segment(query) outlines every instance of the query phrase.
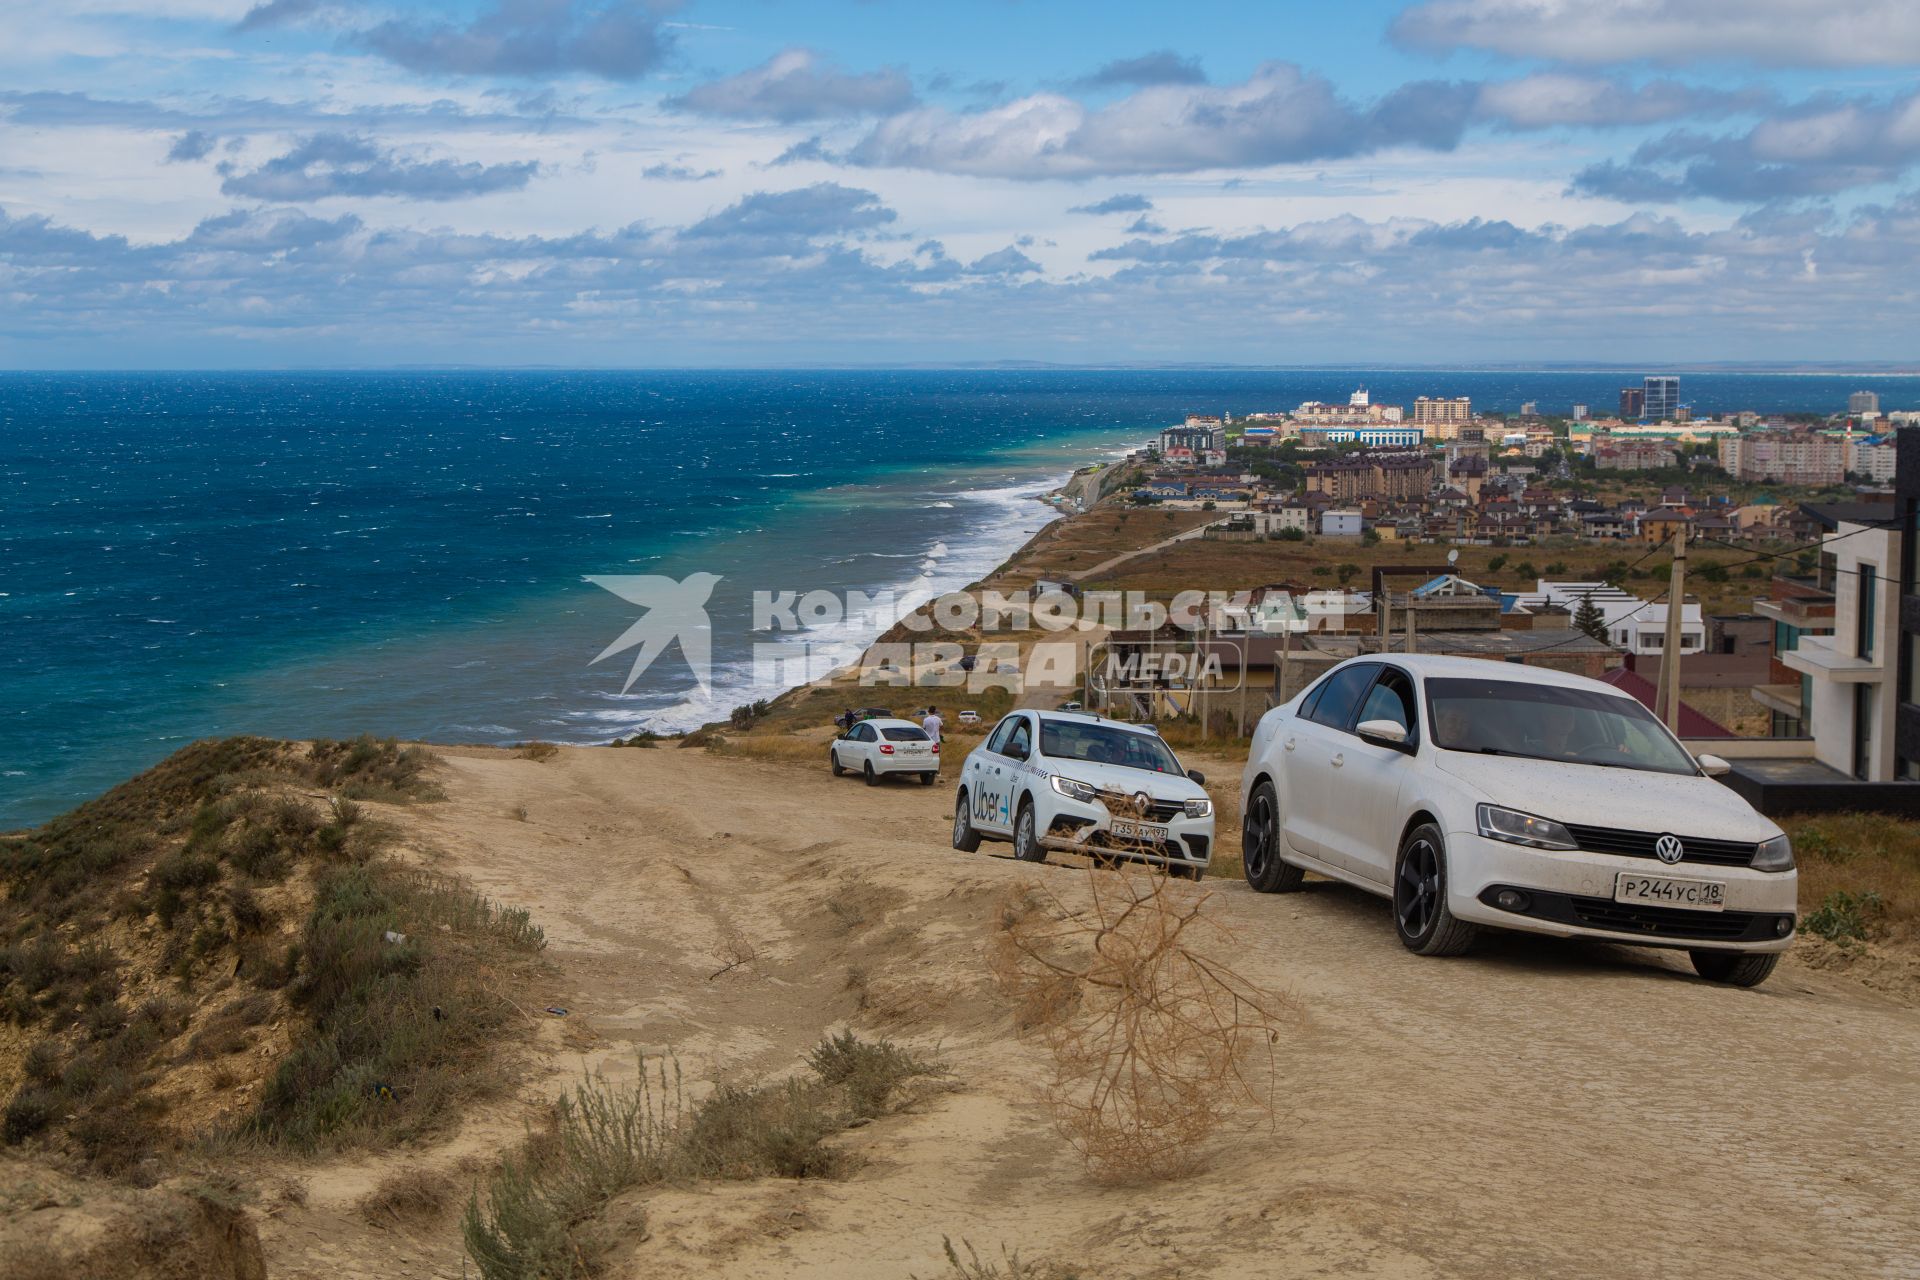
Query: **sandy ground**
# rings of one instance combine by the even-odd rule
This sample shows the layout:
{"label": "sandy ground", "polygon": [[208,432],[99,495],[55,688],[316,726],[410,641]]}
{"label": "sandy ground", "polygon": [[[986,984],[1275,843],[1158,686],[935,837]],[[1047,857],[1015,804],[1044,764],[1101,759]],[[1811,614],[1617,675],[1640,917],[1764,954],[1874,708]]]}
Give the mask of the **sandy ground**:
{"label": "sandy ground", "polygon": [[[408,837],[500,899],[529,907],[552,939],[553,1003],[570,1009],[566,1038],[543,1027],[545,1067],[528,1092],[552,1094],[585,1065],[631,1078],[636,1054],[674,1050],[690,1079],[754,1079],[795,1069],[804,1050],[841,1025],[939,1050],[954,1067],[958,1091],[846,1136],[867,1163],[845,1182],[761,1182],[657,1191],[613,1207],[627,1274],[669,1277],[930,1277],[944,1274],[942,1236],[1066,1265],[1085,1277],[1262,1276],[1920,1277],[1920,1012],[1792,960],[1755,992],[1708,986],[1668,954],[1505,937],[1460,960],[1420,960],[1398,946],[1382,903],[1327,883],[1296,897],[1257,897],[1238,882],[1207,881],[1250,976],[1294,995],[1305,1014],[1279,1052],[1281,1117],[1222,1136],[1197,1177],[1141,1190],[1094,1186],[1031,1097],[1041,1050],[1020,1040],[982,973],[981,950],[999,893],[1024,878],[1044,877],[1072,897],[1090,872],[952,852],[947,837],[952,788],[836,780],[819,768],[712,758],[696,750],[568,750],[541,764],[495,752],[445,752],[448,802],[406,811]],[[262,1227],[273,1276],[461,1275],[459,1247],[449,1220],[412,1232],[366,1227],[348,1206],[380,1174],[407,1160],[447,1167],[510,1142],[523,1114],[509,1107],[476,1119],[446,1147],[315,1174],[306,1203]]]}

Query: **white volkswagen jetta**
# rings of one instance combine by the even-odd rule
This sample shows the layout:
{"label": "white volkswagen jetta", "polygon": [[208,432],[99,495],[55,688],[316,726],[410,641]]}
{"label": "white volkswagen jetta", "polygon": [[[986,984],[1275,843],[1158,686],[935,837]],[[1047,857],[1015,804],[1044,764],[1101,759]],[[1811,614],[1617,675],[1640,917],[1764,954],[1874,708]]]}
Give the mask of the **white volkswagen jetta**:
{"label": "white volkswagen jetta", "polygon": [[829,765],[835,777],[849,771],[861,773],[869,786],[878,785],[889,773],[909,773],[917,775],[924,785],[933,785],[938,779],[940,763],[939,746],[920,725],[900,718],[875,718],[855,724],[830,744]]}
{"label": "white volkswagen jetta", "polygon": [[1465,658],[1396,656],[1347,660],[1259,722],[1242,782],[1244,870],[1249,884],[1263,893],[1296,891],[1308,869],[1390,898],[1402,943],[1421,955],[1449,955],[1466,950],[1482,926],[1687,950],[1701,976],[1747,987],[1767,978],[1796,926],[1797,878],[1791,845],[1781,829],[1711,777],[1727,767],[1711,755],[1696,760],[1641,703],[1601,682],[1549,670]]}
{"label": "white volkswagen jetta", "polygon": [[952,840],[954,848],[972,853],[983,839],[1010,840],[1021,860],[1043,861],[1049,849],[1107,859],[1129,859],[1165,865],[1170,872],[1198,879],[1210,862],[1214,832],[1213,810],[1199,773],[1184,771],[1172,751],[1152,728],[1112,721],[1093,714],[1021,710],[1008,714],[965,760],[955,807]]}

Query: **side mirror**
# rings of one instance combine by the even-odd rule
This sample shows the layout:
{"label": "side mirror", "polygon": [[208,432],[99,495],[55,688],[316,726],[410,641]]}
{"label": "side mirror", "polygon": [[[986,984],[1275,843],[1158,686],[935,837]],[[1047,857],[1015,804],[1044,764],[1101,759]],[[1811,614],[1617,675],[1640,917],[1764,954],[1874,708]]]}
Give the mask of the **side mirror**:
{"label": "side mirror", "polygon": [[1359,723],[1355,729],[1359,737],[1372,744],[1402,750],[1406,750],[1408,734],[1406,727],[1393,720],[1377,719]]}
{"label": "side mirror", "polygon": [[1723,758],[1713,754],[1703,754],[1697,757],[1697,762],[1703,773],[1709,777],[1720,777],[1732,771],[1730,763]]}
{"label": "side mirror", "polygon": [[1205,785],[1205,775],[1200,771],[1191,769],[1186,772],[1188,777],[1197,784]]}

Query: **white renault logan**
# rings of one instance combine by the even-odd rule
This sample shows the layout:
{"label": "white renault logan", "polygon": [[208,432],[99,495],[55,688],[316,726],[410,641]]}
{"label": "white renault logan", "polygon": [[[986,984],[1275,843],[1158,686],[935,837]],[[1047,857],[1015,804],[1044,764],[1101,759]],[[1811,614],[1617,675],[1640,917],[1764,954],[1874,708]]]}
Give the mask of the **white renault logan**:
{"label": "white renault logan", "polygon": [[1308,869],[1390,898],[1402,943],[1424,956],[1465,951],[1481,926],[1683,949],[1703,977],[1748,987],[1769,976],[1796,928],[1797,876],[1789,838],[1714,777],[1727,766],[1710,755],[1696,760],[1641,703],[1601,682],[1549,670],[1467,658],[1396,656],[1347,660],[1260,721],[1242,782],[1244,871],[1250,886],[1262,892],[1296,891]]}
{"label": "white renault logan", "polygon": [[1084,713],[1020,710],[1007,715],[965,761],[955,805],[952,838],[954,848],[972,853],[983,839],[1010,840],[1018,859],[1043,862],[1048,850],[1083,854],[1099,860],[1137,860],[1166,866],[1171,873],[1198,879],[1211,860],[1214,831],[1213,809],[1198,772],[1185,772],[1169,747],[1152,728],[1127,724]]}

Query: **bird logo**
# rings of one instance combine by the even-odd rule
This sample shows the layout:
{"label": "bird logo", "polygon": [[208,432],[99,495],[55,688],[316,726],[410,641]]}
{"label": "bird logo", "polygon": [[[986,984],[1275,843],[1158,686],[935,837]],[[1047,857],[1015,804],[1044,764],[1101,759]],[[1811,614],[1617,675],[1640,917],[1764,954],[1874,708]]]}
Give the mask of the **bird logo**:
{"label": "bird logo", "polygon": [[658,575],[616,575],[588,576],[586,580],[647,611],[588,664],[592,665],[628,649],[637,649],[621,692],[629,692],[636,681],[668,647],[677,642],[703,694],[711,696],[711,658],[712,624],[705,607],[720,576],[700,571],[680,580]]}

